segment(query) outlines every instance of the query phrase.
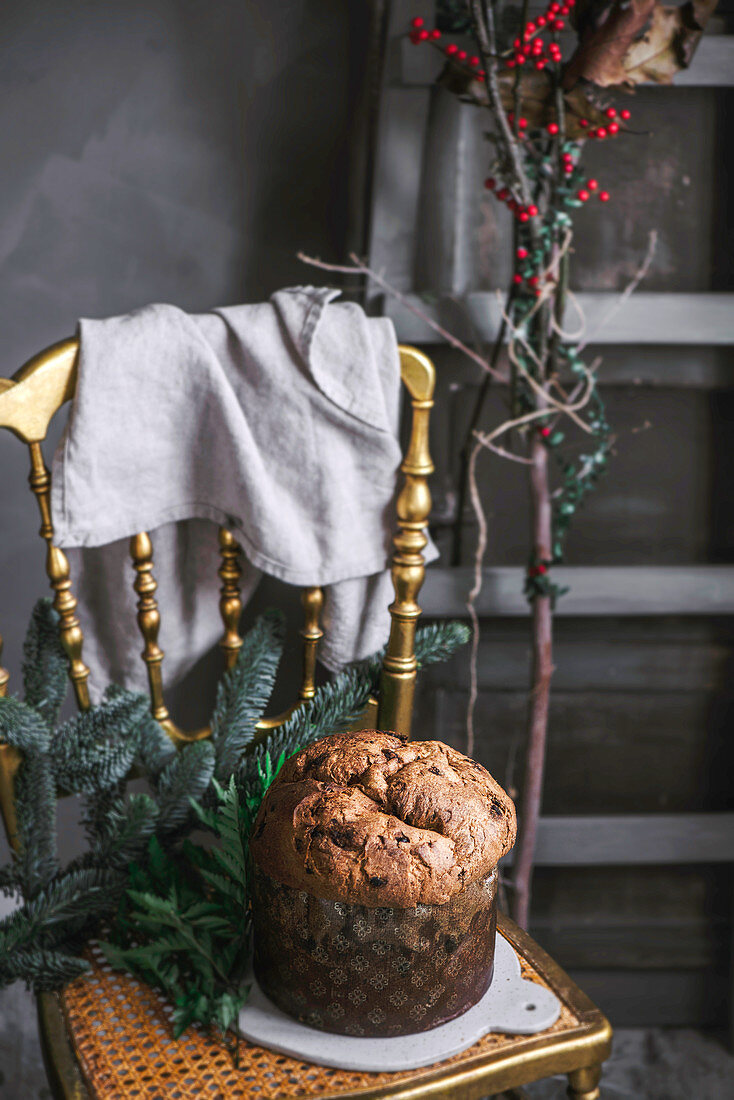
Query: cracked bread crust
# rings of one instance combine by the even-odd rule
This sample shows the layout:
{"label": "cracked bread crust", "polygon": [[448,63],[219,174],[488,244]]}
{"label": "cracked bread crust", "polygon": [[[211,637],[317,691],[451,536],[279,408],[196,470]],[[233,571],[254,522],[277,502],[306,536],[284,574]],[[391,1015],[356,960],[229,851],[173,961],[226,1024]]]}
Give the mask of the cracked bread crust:
{"label": "cracked bread crust", "polygon": [[483,767],[440,741],[406,742],[379,730],[333,735],[312,744],[287,761],[269,789],[255,821],[250,842],[251,855],[262,871],[284,884],[325,899],[366,905],[408,908],[421,904],[444,904],[477,879],[487,875],[514,843],[516,832],[515,808],[510,798]]}

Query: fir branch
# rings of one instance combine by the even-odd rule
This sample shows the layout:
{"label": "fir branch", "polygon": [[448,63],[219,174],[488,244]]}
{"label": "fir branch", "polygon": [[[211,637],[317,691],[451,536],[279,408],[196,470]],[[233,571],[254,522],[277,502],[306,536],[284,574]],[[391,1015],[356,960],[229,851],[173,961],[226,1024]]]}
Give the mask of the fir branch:
{"label": "fir branch", "polygon": [[49,598],[42,598],[35,605],[23,645],[23,657],[22,674],[25,703],[39,712],[50,729],[54,728],[67,691],[67,659],[60,641],[57,615]]}
{"label": "fir branch", "polygon": [[22,756],[14,784],[16,814],[18,825],[18,853],[16,859],[17,878],[26,899],[33,898],[58,870],[56,835],[56,788],[49,754],[50,734],[41,715],[28,706],[11,696],[0,698],[0,740],[18,749]]}
{"label": "fir branch", "polygon": [[72,793],[90,793],[111,788],[127,776],[138,751],[140,729],[145,721],[149,704],[145,697],[116,687],[111,687],[106,692],[102,703],[78,714],[60,727],[52,739],[50,751],[57,782],[60,788]]}
{"label": "fir branch", "polygon": [[0,868],[0,891],[6,896],[11,896],[16,894],[20,886],[17,867],[12,862]]}
{"label": "fir branch", "polygon": [[254,740],[257,722],[264,713],[271,695],[283,647],[284,631],[284,617],[276,612],[269,612],[259,618],[245,637],[235,665],[223,675],[218,688],[211,724],[211,737],[216,753],[216,774],[219,779],[230,777],[245,749]]}
{"label": "fir branch", "polygon": [[141,856],[155,830],[161,815],[161,806],[147,794],[139,792],[131,794],[126,798],[116,795],[105,801],[104,808],[97,803],[95,807],[96,811],[93,816],[85,816],[84,821],[90,841],[90,857],[96,864],[126,871],[130,863]]}
{"label": "fir branch", "polygon": [[168,763],[176,756],[176,746],[160,724],[147,711],[138,729],[138,749],[136,763],[143,773],[155,780]]}
{"label": "fir branch", "polygon": [[0,956],[0,988],[21,979],[36,993],[57,990],[89,970],[89,963],[83,958],[62,952],[31,948],[15,951],[12,956]]}
{"label": "fir branch", "polygon": [[432,624],[419,628],[416,633],[415,644],[415,654],[419,669],[430,664],[447,660],[461,646],[465,645],[469,641],[471,634],[469,627],[464,623],[453,621]]}
{"label": "fir branch", "polygon": [[201,800],[210,786],[215,767],[215,748],[208,739],[183,746],[161,772],[155,789],[160,809],[160,831],[164,834],[176,833],[185,827],[191,816],[191,800]]}
{"label": "fir branch", "polygon": [[35,990],[55,988],[68,978],[59,978],[53,966],[42,981],[40,960],[26,972],[20,971],[9,962],[27,954],[54,952],[58,949],[64,956],[80,949],[84,941],[94,930],[100,917],[116,904],[124,888],[125,877],[95,868],[65,872],[54,882],[12,913],[0,923],[0,987],[22,976]]}
{"label": "fir branch", "polygon": [[360,715],[378,685],[373,671],[379,668],[379,661],[372,659],[357,667],[344,669],[331,680],[318,688],[313,698],[300,707],[245,758],[238,771],[238,777],[245,780],[254,778],[258,762],[263,762],[266,753],[275,756],[283,753],[287,756],[325,735],[343,729]]}

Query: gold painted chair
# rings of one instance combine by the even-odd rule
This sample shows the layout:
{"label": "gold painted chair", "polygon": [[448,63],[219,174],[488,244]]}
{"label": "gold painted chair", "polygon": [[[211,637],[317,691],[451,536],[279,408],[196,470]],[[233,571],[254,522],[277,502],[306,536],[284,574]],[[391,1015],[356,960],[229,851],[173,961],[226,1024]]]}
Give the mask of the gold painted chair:
{"label": "gold painted chair", "polygon": [[[601,1064],[610,1052],[611,1028],[601,1013],[548,956],[510,920],[500,916],[499,928],[520,956],[524,977],[551,988],[562,1001],[561,1016],[553,1027],[536,1036],[488,1035],[465,1052],[428,1068],[404,1073],[354,1073],[308,1064],[243,1042],[240,1067],[235,1069],[223,1044],[191,1027],[178,1042],[172,1039],[164,1001],[153,991],[130,977],[111,972],[98,951],[90,950],[91,972],[58,994],[42,994],[38,1000],[39,1027],[47,1072],[55,1095],[66,1098],[177,1097],[257,1097],[261,1100],[290,1100],[297,1097],[346,1098],[478,1098],[561,1072],[569,1075],[569,1095],[577,1100],[596,1100]],[[401,347],[401,376],[413,402],[410,442],[401,468],[405,479],[397,501],[397,528],[392,573],[396,598],[390,607],[392,621],[378,700],[371,700],[359,726],[398,730],[409,735],[416,674],[414,642],[419,609],[417,599],[424,575],[425,531],[431,503],[427,479],[433,469],[427,441],[435,378],[433,363],[418,350]],[[37,499],[42,521],[40,533],[47,545],[46,567],[59,617],[60,633],[78,706],[89,708],[88,669],[83,661],[83,640],[66,555],[55,544],[50,512],[50,477],[41,448],[52,417],[74,394],[78,346],[76,340],[67,340],[34,357],[10,379],[0,379],[0,423],[30,447],[30,486]],[[176,743],[207,736],[208,729],[186,732],[173,723],[163,700],[162,653],[157,641],[159,621],[150,536],[143,531],[130,540],[130,554],[153,713]],[[230,668],[242,643],[238,630],[241,610],[239,547],[232,533],[222,527],[219,532],[223,663]],[[303,675],[297,706],[313,696],[316,654],[320,637],[321,589],[309,588],[304,590]],[[11,844],[14,833],[13,776],[19,762],[10,747],[0,745],[0,807]],[[264,729],[277,727],[293,709],[261,723]],[[0,695],[7,691],[8,674],[0,667]]]}

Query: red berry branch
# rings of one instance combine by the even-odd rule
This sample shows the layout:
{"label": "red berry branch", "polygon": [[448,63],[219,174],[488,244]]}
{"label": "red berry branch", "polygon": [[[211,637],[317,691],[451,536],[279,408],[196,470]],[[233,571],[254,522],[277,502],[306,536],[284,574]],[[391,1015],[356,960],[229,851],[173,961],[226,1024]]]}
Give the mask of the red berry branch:
{"label": "red berry branch", "polygon": [[[574,215],[593,201],[608,204],[611,192],[582,168],[585,143],[618,140],[630,133],[631,110],[609,102],[608,87],[618,88],[648,79],[650,67],[641,55],[648,47],[660,54],[661,41],[655,20],[658,0],[611,0],[602,8],[581,0],[549,3],[542,13],[529,20],[526,2],[517,32],[505,43],[499,41],[493,0],[446,0],[437,10],[460,41],[446,40],[445,26],[428,27],[421,17],[414,18],[407,33],[414,44],[439,50],[446,61],[439,82],[461,98],[490,111],[492,158],[483,188],[514,218],[514,267],[499,335],[489,358],[463,450],[454,543],[454,563],[462,561],[463,516],[467,497],[471,500],[479,531],[472,590],[468,604],[474,627],[473,662],[467,724],[467,750],[472,752],[478,636],[477,603],[488,528],[475,478],[478,456],[486,449],[523,463],[528,469],[532,535],[524,586],[532,611],[533,652],[525,767],[520,800],[520,829],[512,884],[514,917],[527,925],[533,857],[542,792],[553,659],[552,612],[563,591],[553,580],[553,566],[562,560],[564,539],[572,518],[607,465],[612,439],[593,371],[584,364],[579,343],[564,329]],[[511,419],[489,432],[481,430],[486,398],[505,342],[508,355]],[[558,37],[571,23],[579,37],[569,58]],[[669,48],[680,69],[680,36]],[[514,428],[511,450],[498,442]]]}
{"label": "red berry branch", "polygon": [[[552,616],[556,600],[565,592],[553,579],[553,567],[562,560],[564,540],[572,519],[606,467],[612,439],[596,383],[596,364],[585,365],[581,335],[565,331],[573,216],[595,199],[606,205],[611,195],[581,164],[586,142],[618,139],[629,133],[630,110],[610,104],[607,88],[621,88],[652,79],[667,83],[690,59],[715,0],[699,0],[695,13],[663,7],[658,0],[609,0],[602,6],[583,0],[550,3],[544,13],[529,21],[525,1],[519,29],[506,46],[498,44],[494,0],[439,0],[438,10],[446,25],[429,28],[419,16],[406,28],[411,43],[440,51],[445,61],[439,84],[488,112],[492,152],[484,187],[513,217],[514,269],[495,343],[486,355],[469,346],[388,283],[382,275],[352,253],[349,265],[335,265],[298,253],[303,261],[327,271],[362,275],[414,313],[440,337],[484,372],[462,452],[453,558],[455,565],[462,561],[463,516],[469,499],[479,531],[473,561],[474,582],[466,604],[473,624],[466,751],[473,752],[479,625],[476,608],[489,529],[476,478],[478,458],[488,450],[527,468],[531,509],[531,539],[524,586],[532,611],[532,664],[525,763],[520,802],[520,826],[512,883],[513,916],[527,926],[533,859],[542,792],[553,659]],[[508,385],[510,418],[488,431],[482,424],[490,384]],[[650,268],[657,234],[652,230],[647,255],[611,313],[621,308]],[[567,60],[557,36],[569,20],[579,39]],[[504,350],[510,365],[506,372],[499,363]],[[461,39],[446,42],[447,29]]]}

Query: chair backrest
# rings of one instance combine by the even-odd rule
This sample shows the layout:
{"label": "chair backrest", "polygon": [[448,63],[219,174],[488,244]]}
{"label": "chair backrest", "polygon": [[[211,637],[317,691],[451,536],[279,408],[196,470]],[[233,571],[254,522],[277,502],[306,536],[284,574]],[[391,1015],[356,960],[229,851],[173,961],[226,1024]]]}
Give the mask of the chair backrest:
{"label": "chair backrest", "polygon": [[[427,480],[432,471],[428,434],[436,373],[432,362],[416,348],[400,346],[401,378],[412,400],[412,419],[408,449],[401,467],[404,478],[397,500],[397,522],[392,569],[395,598],[390,607],[391,628],[383,665],[379,699],[371,701],[363,723],[410,734],[416,666],[414,647],[416,623],[421,611],[416,600],[424,577],[423,551],[427,542],[426,527],[432,501]],[[83,634],[77,615],[68,560],[63,551],[55,545],[50,503],[50,475],[41,449],[52,417],[75,394],[79,341],[70,338],[47,349],[27,362],[11,379],[0,379],[0,428],[7,428],[28,446],[30,455],[30,487],[36,497],[41,517],[40,534],[47,544],[46,569],[54,594],[53,605],[59,616],[60,639],[69,661],[69,672],[79,709],[90,706],[88,683],[89,671],[83,660]],[[160,615],[156,599],[152,542],[146,531],[131,537],[130,550],[137,601],[137,621],[143,641],[142,657],[147,667],[152,713],[177,744],[209,736],[208,728],[191,732],[174,725],[164,701],[162,666],[164,655],[158,643]],[[242,607],[240,588],[240,548],[231,530],[219,528],[221,590],[219,608],[223,624],[222,649],[226,668],[235,664],[242,641],[238,630]],[[315,666],[319,640],[324,636],[319,621],[324,598],[320,587],[303,589],[303,671],[298,700],[287,711],[259,723],[262,730],[276,727],[315,693]],[[0,746],[0,808],[5,810],[17,759],[7,746]],[[7,691],[8,673],[0,667],[0,695]]]}

